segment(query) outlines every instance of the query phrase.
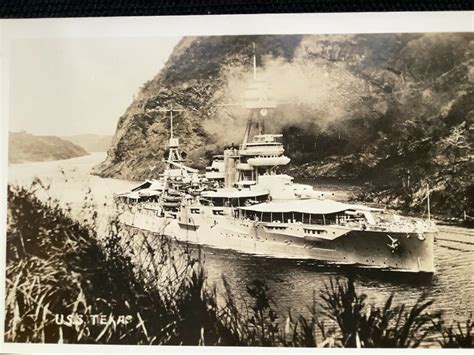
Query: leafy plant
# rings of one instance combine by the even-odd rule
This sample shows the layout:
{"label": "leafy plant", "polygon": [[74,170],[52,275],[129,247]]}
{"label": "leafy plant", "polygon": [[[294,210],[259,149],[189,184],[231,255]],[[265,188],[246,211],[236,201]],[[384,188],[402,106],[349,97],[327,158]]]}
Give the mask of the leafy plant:
{"label": "leafy plant", "polygon": [[418,347],[428,334],[433,333],[432,321],[440,317],[439,311],[432,314],[425,312],[428,307],[432,305],[433,301],[425,301],[422,296],[411,309],[407,309],[404,305],[393,307],[393,293],[387,300],[383,308],[373,306],[369,307],[366,303],[367,296],[365,294],[357,295],[353,280],[349,278],[347,282],[338,280],[330,282],[321,294],[323,313],[338,324],[341,335],[340,345],[344,347]]}
{"label": "leafy plant", "polygon": [[443,339],[438,341],[442,348],[474,348],[474,338],[472,332],[473,327],[472,320],[472,312],[467,320],[466,320],[464,328],[460,322],[455,322],[448,327],[444,326],[443,322],[439,322],[437,325],[439,328]]}

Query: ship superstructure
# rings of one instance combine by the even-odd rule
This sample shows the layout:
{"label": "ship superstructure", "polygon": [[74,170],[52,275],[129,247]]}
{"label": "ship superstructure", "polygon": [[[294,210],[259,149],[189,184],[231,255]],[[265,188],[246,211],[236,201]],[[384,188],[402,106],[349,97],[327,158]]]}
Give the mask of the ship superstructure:
{"label": "ship superstructure", "polygon": [[355,265],[363,267],[412,272],[434,272],[433,246],[436,229],[431,221],[403,217],[388,213],[383,210],[360,205],[349,204],[326,199],[327,193],[315,191],[312,186],[294,183],[291,176],[278,173],[278,168],[290,162],[280,141],[281,135],[264,133],[264,118],[270,116],[276,105],[271,95],[270,87],[256,77],[256,67],[254,58],[254,78],[245,94],[245,105],[249,114],[242,143],[238,146],[232,146],[216,157],[203,175],[186,166],[179,152],[179,143],[170,128],[169,152],[165,171],[157,180],[152,179],[126,193],[118,196],[128,205],[128,211],[121,216],[123,223],[130,226],[165,235],[181,241],[258,255],[285,258],[308,259],[326,263]]}
{"label": "ship superstructure", "polygon": [[265,131],[265,125],[273,119],[274,112],[279,104],[273,95],[272,87],[264,80],[257,75],[256,56],[254,52],[253,63],[253,77],[246,85],[243,102],[232,104],[227,104],[223,106],[239,106],[247,110],[247,120],[241,144],[224,150],[223,159],[221,154],[215,157],[209,170],[215,170],[214,167],[219,164],[219,183],[227,188],[248,186],[255,185],[268,190],[272,199],[300,199],[329,197],[333,193],[321,191],[317,191],[310,185],[293,183],[293,177],[278,172],[278,168],[287,165],[291,159],[285,155],[284,145],[281,141],[283,134],[270,134]]}
{"label": "ship superstructure", "polygon": [[181,202],[185,196],[198,196],[203,190],[208,188],[206,178],[197,170],[185,165],[185,160],[179,146],[179,138],[174,136],[173,125],[173,112],[181,112],[184,110],[171,107],[159,110],[160,112],[169,113],[170,127],[170,136],[168,140],[167,151],[167,155],[164,160],[165,168],[161,174],[156,178],[149,179],[128,191],[117,195],[118,199],[130,205],[143,204],[153,208],[174,213],[180,208]]}

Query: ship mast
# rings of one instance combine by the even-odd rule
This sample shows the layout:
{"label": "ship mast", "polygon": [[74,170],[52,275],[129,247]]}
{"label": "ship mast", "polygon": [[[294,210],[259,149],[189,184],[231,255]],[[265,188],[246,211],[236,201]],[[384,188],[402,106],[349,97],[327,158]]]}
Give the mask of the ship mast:
{"label": "ship mast", "polygon": [[174,134],[173,127],[173,112],[183,112],[186,110],[180,109],[174,109],[172,104],[170,107],[157,110],[160,112],[170,112],[170,137],[168,142],[169,152],[167,160],[169,166],[174,162],[179,162],[184,161],[179,150],[179,139],[174,137],[173,132]]}
{"label": "ship mast", "polygon": [[255,42],[253,42],[253,78],[255,81],[257,80],[256,71],[257,70],[256,65],[256,51]]}
{"label": "ship mast", "polygon": [[162,204],[164,199],[165,192],[168,188],[168,174],[165,172],[172,167],[170,166],[183,161],[181,154],[178,149],[179,147],[179,138],[174,138],[173,133],[173,112],[182,112],[185,110],[179,109],[174,109],[172,104],[169,108],[164,108],[157,110],[160,112],[170,113],[170,136],[168,144],[169,150],[167,161],[167,166],[165,170],[163,188],[163,190],[159,197],[159,203]]}
{"label": "ship mast", "polygon": [[255,42],[252,43],[253,49],[253,79],[246,88],[244,107],[250,111],[246,126],[242,145],[242,149],[246,148],[252,134],[252,129],[256,129],[259,135],[264,134],[264,122],[263,118],[267,115],[269,110],[276,108],[276,104],[271,95],[271,87],[264,81],[257,78],[257,59]]}
{"label": "ship mast", "polygon": [[430,204],[430,191],[429,184],[427,184],[427,209],[428,221],[431,221],[431,217]]}
{"label": "ship mast", "polygon": [[[281,157],[282,150],[274,140],[278,136],[274,135],[264,134],[264,118],[273,110],[278,106],[272,95],[270,86],[261,78],[257,78],[257,62],[256,45],[252,42],[253,52],[253,56],[252,60],[253,68],[253,77],[247,84],[245,88],[244,101],[239,104],[227,104],[221,106],[242,106],[247,110],[248,114],[245,130],[242,142],[238,150],[230,149],[224,151],[224,183],[226,187],[232,187],[237,181],[257,181],[259,170],[267,169],[267,171],[277,165],[282,165],[287,164],[287,157]],[[269,152],[273,153],[274,157],[263,157]],[[263,150],[258,151],[257,145],[264,146]],[[253,161],[249,164],[249,157],[258,162]],[[271,160],[261,160],[266,158]],[[273,150],[271,146],[275,146]]]}

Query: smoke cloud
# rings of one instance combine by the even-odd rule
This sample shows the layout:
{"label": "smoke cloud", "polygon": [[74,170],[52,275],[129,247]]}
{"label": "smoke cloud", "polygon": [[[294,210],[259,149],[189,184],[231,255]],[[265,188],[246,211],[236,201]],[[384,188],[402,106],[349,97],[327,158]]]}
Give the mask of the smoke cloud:
{"label": "smoke cloud", "polygon": [[[359,104],[360,97],[370,89],[369,84],[363,79],[350,71],[347,64],[344,60],[331,61],[321,58],[308,58],[300,53],[292,62],[279,58],[263,57],[257,69],[257,78],[266,82],[272,87],[273,95],[278,105],[274,112],[265,118],[265,128],[268,133],[280,133],[285,126],[294,125],[305,127],[311,127],[319,132],[326,130],[329,125],[336,125],[351,118],[351,110],[354,106]],[[204,128],[217,142],[223,144],[236,143],[241,142],[249,113],[242,105],[246,85],[253,79],[252,66],[237,65],[224,67],[223,74],[226,84],[218,94],[222,97],[223,106],[218,108],[216,117],[204,122]]]}

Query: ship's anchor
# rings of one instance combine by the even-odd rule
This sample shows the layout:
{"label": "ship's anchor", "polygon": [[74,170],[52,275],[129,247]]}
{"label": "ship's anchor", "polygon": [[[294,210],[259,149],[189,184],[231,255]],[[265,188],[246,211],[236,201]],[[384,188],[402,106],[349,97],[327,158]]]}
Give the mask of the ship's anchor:
{"label": "ship's anchor", "polygon": [[390,239],[391,243],[386,245],[390,248],[390,249],[392,253],[396,253],[394,252],[399,248],[400,244],[399,240],[390,236],[388,233],[387,236]]}

